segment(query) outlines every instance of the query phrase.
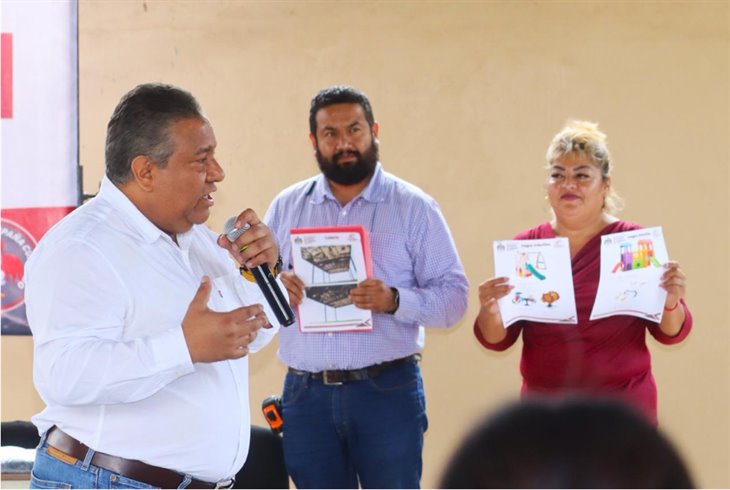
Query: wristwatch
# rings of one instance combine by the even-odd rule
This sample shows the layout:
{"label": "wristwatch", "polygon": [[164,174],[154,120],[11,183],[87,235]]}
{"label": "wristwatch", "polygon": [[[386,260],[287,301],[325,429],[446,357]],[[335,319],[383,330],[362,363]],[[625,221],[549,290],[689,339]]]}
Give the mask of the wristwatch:
{"label": "wristwatch", "polygon": [[395,306],[395,308],[391,311],[385,312],[388,314],[396,314],[394,313],[398,310],[400,303],[400,296],[399,292],[397,288],[392,287],[390,288],[393,293],[393,299]]}

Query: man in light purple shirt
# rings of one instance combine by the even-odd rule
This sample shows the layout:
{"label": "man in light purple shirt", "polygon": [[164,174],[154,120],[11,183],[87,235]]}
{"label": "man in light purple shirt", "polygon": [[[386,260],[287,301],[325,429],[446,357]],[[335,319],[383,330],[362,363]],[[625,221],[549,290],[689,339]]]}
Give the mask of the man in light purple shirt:
{"label": "man in light purple shirt", "polygon": [[[327,333],[302,332],[295,326],[280,331],[280,358],[289,368],[283,389],[284,447],[287,469],[298,488],[416,488],[421,484],[423,435],[427,427],[424,392],[418,362],[424,343],[424,327],[447,327],[456,323],[466,311],[468,284],[450,232],[436,201],[418,188],[384,171],[378,159],[378,128],[369,101],[363,93],[351,87],[337,86],[322,90],[313,98],[310,110],[310,138],[322,174],[284,189],[274,200],[264,220],[275,233],[286,270],[291,268],[290,229],[301,227],[361,225],[369,232],[374,274],[349,292],[353,305],[373,312],[373,330]],[[294,306],[304,298],[304,282],[292,272],[280,273]]]}

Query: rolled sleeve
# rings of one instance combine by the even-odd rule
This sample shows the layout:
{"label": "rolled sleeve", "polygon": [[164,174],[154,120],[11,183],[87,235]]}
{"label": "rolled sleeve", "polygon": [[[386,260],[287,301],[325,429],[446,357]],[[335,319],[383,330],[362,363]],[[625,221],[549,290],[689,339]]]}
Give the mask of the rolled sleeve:
{"label": "rolled sleeve", "polygon": [[676,336],[669,336],[660,329],[658,324],[652,322],[649,327],[650,334],[659,342],[666,345],[673,345],[682,342],[689,334],[693,325],[693,318],[691,313],[684,300],[680,300],[681,305],[685,313],[685,318],[680,330]]}
{"label": "rolled sleeve", "polygon": [[506,337],[500,343],[489,343],[484,337],[478,325],[478,319],[475,319],[473,326],[474,335],[483,347],[489,350],[498,351],[505,351],[515,343],[520,334],[522,328],[517,322],[508,328]]}

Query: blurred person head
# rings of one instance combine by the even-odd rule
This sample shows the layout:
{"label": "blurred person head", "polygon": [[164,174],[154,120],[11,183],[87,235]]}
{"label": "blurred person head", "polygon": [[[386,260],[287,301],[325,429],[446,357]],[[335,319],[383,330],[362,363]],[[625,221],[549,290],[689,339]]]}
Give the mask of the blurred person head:
{"label": "blurred person head", "polygon": [[658,429],[632,408],[614,400],[580,398],[566,399],[559,401],[534,399],[512,404],[487,417],[462,442],[448,464],[441,480],[440,488],[693,488],[693,482],[683,461],[671,443]]}

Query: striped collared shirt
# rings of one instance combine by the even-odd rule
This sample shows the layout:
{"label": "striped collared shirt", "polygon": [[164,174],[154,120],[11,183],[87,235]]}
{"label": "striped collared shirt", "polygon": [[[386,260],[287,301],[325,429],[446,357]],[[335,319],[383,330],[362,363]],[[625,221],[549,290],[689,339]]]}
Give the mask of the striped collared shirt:
{"label": "striped collared shirt", "polygon": [[373,313],[373,330],[365,332],[301,333],[297,325],[281,330],[279,356],[286,365],[297,369],[315,372],[331,369],[355,369],[407,356],[420,351],[424,345],[424,327],[447,327],[456,323],[464,314],[467,306],[468,284],[452,236],[436,201],[415,186],[384,171],[378,162],[374,176],[361,194],[343,206],[335,198],[325,177],[321,174],[291,186],[283,191],[274,199],[264,220],[275,234],[283,257],[285,270],[290,267],[291,254],[290,229],[301,227],[362,225],[369,233],[374,277],[399,290],[401,303],[395,315]]}

